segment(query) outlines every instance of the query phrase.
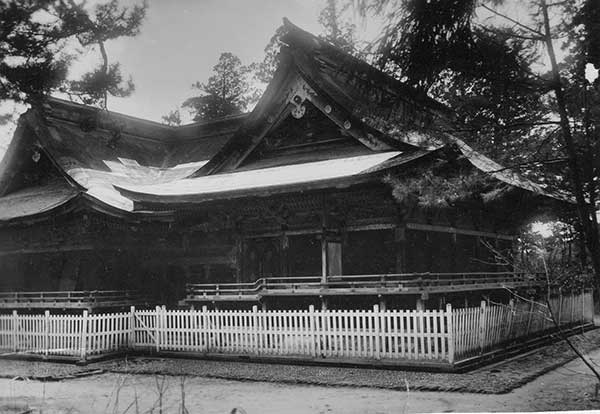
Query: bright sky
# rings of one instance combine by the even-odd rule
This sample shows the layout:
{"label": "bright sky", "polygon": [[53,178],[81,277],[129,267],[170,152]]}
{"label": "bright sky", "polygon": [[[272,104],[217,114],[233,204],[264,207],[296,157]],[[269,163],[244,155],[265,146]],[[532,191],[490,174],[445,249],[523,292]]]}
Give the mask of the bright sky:
{"label": "bright sky", "polygon": [[[284,17],[311,32],[321,32],[318,16],[326,0],[149,0],[147,17],[142,27],[142,33],[136,37],[118,40],[107,45],[110,60],[121,62],[123,74],[131,74],[136,85],[136,91],[133,96],[125,99],[110,98],[108,109],[158,121],[164,115],[178,106],[188,97],[192,96],[191,85],[197,81],[206,81],[222,52],[232,52],[246,64],[262,60],[265,47]],[[122,4],[132,4],[134,0],[126,0]]]}
{"label": "bright sky", "polygon": [[[162,116],[179,107],[184,100],[194,94],[191,85],[197,81],[206,81],[222,52],[231,52],[241,58],[243,65],[263,60],[265,47],[285,17],[304,29],[319,35],[322,29],[318,22],[319,13],[325,5],[326,0],[148,0],[147,15],[139,35],[132,38],[122,38],[106,44],[110,62],[120,61],[123,75],[132,77],[136,87],[134,94],[127,98],[108,98],[110,110],[160,122]],[[99,62],[98,51],[91,50],[72,65],[70,77],[75,78]],[[0,126],[0,159],[14,131],[14,124]],[[0,106],[0,113],[14,110],[12,104],[5,103]],[[139,3],[143,0],[119,0],[123,6]],[[87,4],[101,3],[107,0],[91,0]],[[183,120],[189,120],[186,111],[182,111]],[[15,110],[20,113],[27,108],[19,107]]]}
{"label": "bright sky", "polygon": [[[137,88],[132,96],[122,99],[111,97],[108,102],[110,110],[157,121],[171,110],[177,109],[184,100],[194,94],[191,85],[197,81],[206,81],[222,52],[231,52],[239,56],[243,65],[262,60],[265,47],[284,17],[307,31],[318,34],[322,31],[317,19],[327,0],[148,0],[147,16],[142,26],[142,33],[136,37],[119,39],[106,44],[110,60],[120,62],[124,76],[131,75]],[[75,78],[98,62],[98,51],[91,51],[72,67],[71,77]],[[367,27],[358,23],[360,37],[372,39],[379,30],[379,23],[373,18]],[[13,128],[0,126],[0,157],[12,134]],[[132,5],[143,0],[120,0],[121,5]],[[89,0],[90,5],[108,0]],[[181,111],[185,121],[190,119],[185,111]],[[11,109],[2,107],[0,113]],[[512,9],[516,15],[523,14]]]}

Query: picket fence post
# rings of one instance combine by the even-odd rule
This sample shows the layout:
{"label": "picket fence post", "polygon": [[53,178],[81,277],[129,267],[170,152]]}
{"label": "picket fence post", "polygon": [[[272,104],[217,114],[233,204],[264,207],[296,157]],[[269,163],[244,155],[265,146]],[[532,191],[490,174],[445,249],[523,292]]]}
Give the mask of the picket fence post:
{"label": "picket fence post", "polygon": [[128,348],[132,350],[135,345],[135,306],[130,306],[129,325],[128,344]]}
{"label": "picket fence post", "polygon": [[17,338],[18,328],[18,319],[17,310],[13,310],[12,315],[12,336],[13,348],[13,352],[17,352],[18,350]]}
{"label": "picket fence post", "polygon": [[506,339],[508,339],[512,338],[512,334],[514,325],[514,319],[516,314],[515,309],[515,304],[513,299],[511,298],[508,305],[509,307],[508,327],[506,333]]}
{"label": "picket fence post", "polygon": [[87,354],[87,348],[88,314],[88,310],[84,310],[82,318],[80,336],[80,357],[82,361],[85,361]]}
{"label": "picket fence post", "polygon": [[379,307],[376,303],[373,307],[374,325],[374,330],[373,334],[375,335],[375,351],[374,356],[378,361],[380,358],[380,345],[381,325],[380,320]]}
{"label": "picket fence post", "polygon": [[454,343],[454,336],[453,315],[452,306],[449,302],[446,306],[446,321],[448,344],[447,348],[448,352],[448,362],[453,365],[454,359],[455,348]]}
{"label": "picket fence post", "polygon": [[562,316],[563,300],[562,291],[559,287],[559,306],[557,323],[559,328],[562,324]]}
{"label": "picket fence post", "polygon": [[157,353],[160,352],[160,334],[161,314],[161,310],[160,306],[156,306],[155,311],[155,348]]}
{"label": "picket fence post", "polygon": [[581,290],[581,317],[580,324],[582,324],[582,326],[585,322],[585,292],[582,288]]}
{"label": "picket fence post", "polygon": [[45,310],[44,317],[45,315],[44,324],[44,353],[47,357],[49,353],[49,338],[50,318],[50,314],[49,310]]}
{"label": "picket fence post", "polygon": [[479,339],[480,353],[483,353],[483,351],[485,347],[485,335],[487,320],[486,303],[485,301],[481,301],[480,309],[479,330],[478,335],[479,333]]}
{"label": "picket fence post", "polygon": [[316,331],[315,327],[316,323],[315,310],[314,305],[310,305],[309,308],[309,325],[311,341],[311,353],[313,357],[317,357],[317,351],[316,346],[317,348],[316,339]]}
{"label": "picket fence post", "polygon": [[534,311],[534,306],[535,302],[532,300],[531,299],[530,304],[528,319],[526,331],[526,335],[524,336],[528,336],[530,332],[531,325]]}
{"label": "picket fence post", "polygon": [[253,337],[252,341],[253,345],[254,353],[258,355],[259,353],[259,333],[258,318],[258,314],[257,316],[258,309],[257,305],[253,305],[252,310],[252,323],[253,331],[252,329]]}

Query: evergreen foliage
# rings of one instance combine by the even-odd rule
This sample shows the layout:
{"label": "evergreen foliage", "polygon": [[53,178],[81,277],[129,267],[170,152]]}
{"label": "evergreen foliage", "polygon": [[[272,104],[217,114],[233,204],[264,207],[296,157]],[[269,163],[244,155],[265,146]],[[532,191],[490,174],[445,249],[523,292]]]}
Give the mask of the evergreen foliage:
{"label": "evergreen foliage", "polygon": [[[95,104],[106,107],[108,95],[117,96],[128,96],[134,89],[132,79],[124,79],[118,63],[110,63],[104,42],[121,37],[138,35],[146,10],[146,3],[128,8],[121,7],[117,0],[98,4],[90,10],[83,1],[69,0],[0,0],[0,101],[9,100],[23,103],[36,104],[53,91],[61,91],[80,98],[85,104]],[[84,74],[80,80],[74,81],[67,80],[69,66],[77,56],[71,41],[76,41],[85,49],[97,47],[101,55],[101,64],[91,72]]]}

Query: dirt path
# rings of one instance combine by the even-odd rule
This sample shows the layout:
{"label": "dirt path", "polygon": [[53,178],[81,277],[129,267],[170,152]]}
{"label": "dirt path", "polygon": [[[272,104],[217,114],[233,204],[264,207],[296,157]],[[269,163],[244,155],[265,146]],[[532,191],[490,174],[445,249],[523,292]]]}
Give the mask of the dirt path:
{"label": "dirt path", "polygon": [[[245,382],[195,377],[186,377],[184,386],[186,407],[189,413],[229,413],[233,407],[243,407],[247,413],[345,413],[367,413],[512,411],[600,409],[600,402],[593,400],[595,378],[587,373],[585,366],[577,360],[542,376],[530,383],[508,394],[498,395],[434,392],[410,392],[365,388],[308,386],[257,382]],[[33,412],[54,413],[124,413],[149,412],[152,408],[158,413],[160,388],[164,389],[162,406],[165,413],[177,413],[181,400],[181,376],[156,377],[145,375],[112,374],[49,383],[0,379],[0,412],[21,412],[28,408],[35,408]],[[590,358],[596,363],[600,363],[600,350],[591,353]],[[135,405],[136,398],[138,403],[137,411]]]}

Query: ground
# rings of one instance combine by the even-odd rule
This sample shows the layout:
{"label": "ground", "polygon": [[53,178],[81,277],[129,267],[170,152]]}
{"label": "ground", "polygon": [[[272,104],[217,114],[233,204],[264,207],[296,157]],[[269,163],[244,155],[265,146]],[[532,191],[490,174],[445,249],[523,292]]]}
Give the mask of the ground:
{"label": "ground", "polygon": [[[596,379],[579,359],[566,363],[574,357],[565,344],[555,344],[524,356],[473,371],[466,374],[419,373],[399,371],[312,367],[172,359],[154,359],[144,358],[131,361],[109,361],[77,368],[72,365],[17,361],[0,361],[0,372],[5,378],[0,379],[0,412],[64,413],[132,413],[155,412],[180,413],[182,399],[189,413],[228,413],[235,407],[241,407],[248,413],[373,413],[519,411],[600,409],[600,403],[595,396]],[[575,341],[587,354],[592,363],[600,365],[600,333],[593,331],[577,337]],[[66,379],[48,382],[28,379],[51,375]],[[461,391],[416,391],[429,388]],[[67,379],[78,374],[87,376]]]}

